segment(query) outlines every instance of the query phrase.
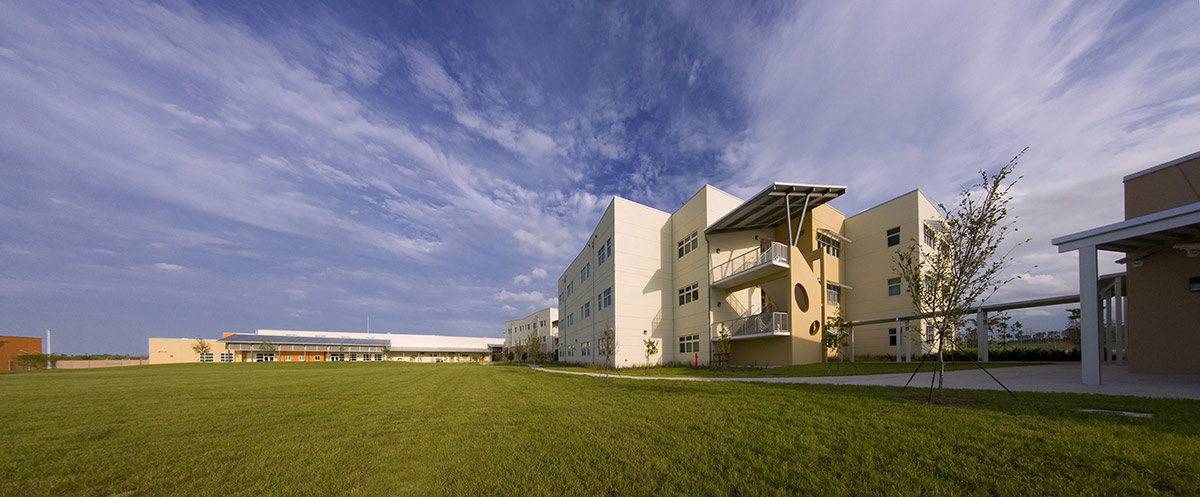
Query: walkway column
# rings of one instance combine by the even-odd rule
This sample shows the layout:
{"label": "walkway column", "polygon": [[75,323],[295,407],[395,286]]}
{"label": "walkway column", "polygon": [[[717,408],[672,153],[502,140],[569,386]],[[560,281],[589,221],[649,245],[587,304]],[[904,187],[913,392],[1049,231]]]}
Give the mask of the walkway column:
{"label": "walkway column", "polygon": [[1124,335],[1125,331],[1125,327],[1123,293],[1123,281],[1124,277],[1118,276],[1115,280],[1115,301],[1116,349],[1116,361],[1118,365],[1124,364],[1125,342]]}
{"label": "walkway column", "polygon": [[1101,384],[1099,340],[1099,303],[1097,291],[1098,266],[1096,245],[1079,247],[1079,267],[1081,366],[1081,377],[1084,384],[1097,385]]}
{"label": "walkway column", "polygon": [[902,329],[900,325],[900,320],[898,317],[895,322],[895,355],[897,363],[902,362],[902,354],[901,350],[902,344]]}
{"label": "walkway column", "polygon": [[977,313],[976,320],[976,325],[978,337],[978,360],[981,362],[989,362],[989,353],[988,349],[989,341],[988,312],[982,310]]}

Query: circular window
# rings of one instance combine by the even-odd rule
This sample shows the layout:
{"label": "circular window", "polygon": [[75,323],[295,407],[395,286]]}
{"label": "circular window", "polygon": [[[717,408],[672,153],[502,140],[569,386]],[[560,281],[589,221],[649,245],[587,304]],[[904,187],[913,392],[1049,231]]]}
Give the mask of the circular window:
{"label": "circular window", "polygon": [[821,326],[819,321],[814,320],[811,324],[809,328],[809,332],[811,336],[817,335],[820,331]]}
{"label": "circular window", "polygon": [[794,290],[796,302],[801,312],[807,312],[809,307],[809,299],[806,291],[801,284],[797,283]]}

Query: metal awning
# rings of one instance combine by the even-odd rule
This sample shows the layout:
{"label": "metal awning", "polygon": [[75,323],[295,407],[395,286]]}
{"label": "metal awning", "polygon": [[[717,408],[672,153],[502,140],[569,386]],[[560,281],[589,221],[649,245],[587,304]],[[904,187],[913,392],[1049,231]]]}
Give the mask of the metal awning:
{"label": "metal awning", "polygon": [[1077,250],[1084,247],[1093,246],[1100,250],[1122,252],[1128,254],[1121,262],[1134,262],[1147,256],[1171,249],[1192,250],[1200,249],[1200,245],[1191,249],[1189,245],[1200,244],[1200,203],[1194,203],[1053,239],[1052,244],[1057,245],[1060,253]]}
{"label": "metal awning", "polygon": [[847,188],[843,186],[828,186],[781,183],[773,183],[705,229],[705,234],[712,234],[769,228],[787,223],[789,218],[800,219],[805,212],[844,194]]}
{"label": "metal awning", "polygon": [[819,233],[834,239],[842,243],[851,243],[853,241],[843,235],[831,230],[824,228],[820,228],[816,231]]}

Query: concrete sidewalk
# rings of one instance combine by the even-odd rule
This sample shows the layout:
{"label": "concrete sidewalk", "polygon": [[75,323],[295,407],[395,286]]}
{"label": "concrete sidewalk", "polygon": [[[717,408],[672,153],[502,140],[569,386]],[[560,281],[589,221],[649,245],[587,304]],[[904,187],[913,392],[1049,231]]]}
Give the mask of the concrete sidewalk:
{"label": "concrete sidewalk", "polygon": [[[1129,374],[1125,367],[1112,364],[1102,365],[1102,385],[1095,386],[1082,384],[1079,363],[1059,363],[1050,365],[1015,367],[989,368],[990,372],[1012,391],[1082,393],[1200,400],[1200,375]],[[708,381],[728,381],[770,383],[792,383],[891,386],[903,386],[912,373],[825,377],[731,378],[660,377],[629,376],[598,373],[561,371],[532,366],[536,370],[554,373],[641,380]],[[949,371],[945,375],[945,388],[966,389],[1001,390],[1004,389],[980,369]],[[919,373],[913,378],[910,388],[927,389],[934,373]]]}

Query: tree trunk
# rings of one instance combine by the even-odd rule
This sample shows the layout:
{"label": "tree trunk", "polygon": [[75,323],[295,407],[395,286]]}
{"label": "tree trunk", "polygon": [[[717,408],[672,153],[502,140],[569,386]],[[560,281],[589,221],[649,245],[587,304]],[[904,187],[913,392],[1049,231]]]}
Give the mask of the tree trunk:
{"label": "tree trunk", "polygon": [[945,373],[944,364],[943,350],[944,340],[943,334],[939,333],[938,350],[938,393],[939,397],[944,396],[943,389],[944,371]]}

